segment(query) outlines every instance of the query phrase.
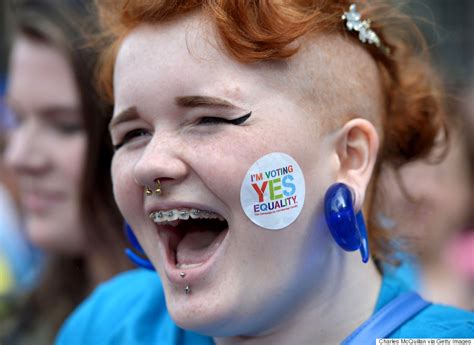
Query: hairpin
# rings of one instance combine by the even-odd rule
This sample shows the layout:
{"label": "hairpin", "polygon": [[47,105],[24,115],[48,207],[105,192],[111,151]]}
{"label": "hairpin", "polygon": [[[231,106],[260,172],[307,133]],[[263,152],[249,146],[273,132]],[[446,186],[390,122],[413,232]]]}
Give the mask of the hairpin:
{"label": "hairpin", "polygon": [[349,8],[349,12],[343,12],[342,19],[346,21],[346,28],[350,31],[355,31],[359,33],[359,40],[364,43],[374,44],[378,48],[385,54],[389,56],[390,49],[382,43],[379,37],[370,27],[371,23],[370,19],[365,20],[361,21],[361,15],[356,9],[356,4],[351,4]]}

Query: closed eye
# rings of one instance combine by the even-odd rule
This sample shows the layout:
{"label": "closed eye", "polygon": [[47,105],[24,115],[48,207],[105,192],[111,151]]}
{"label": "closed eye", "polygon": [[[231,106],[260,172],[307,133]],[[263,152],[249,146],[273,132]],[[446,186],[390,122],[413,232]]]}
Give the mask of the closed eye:
{"label": "closed eye", "polygon": [[199,124],[200,125],[212,125],[223,124],[240,125],[244,123],[251,116],[251,112],[249,112],[249,113],[241,117],[235,119],[229,120],[224,118],[218,117],[204,117],[200,119]]}
{"label": "closed eye", "polygon": [[121,142],[113,146],[115,151],[119,149],[124,145],[136,138],[146,136],[149,134],[148,131],[147,131],[143,129],[135,129],[126,133],[123,138]]}

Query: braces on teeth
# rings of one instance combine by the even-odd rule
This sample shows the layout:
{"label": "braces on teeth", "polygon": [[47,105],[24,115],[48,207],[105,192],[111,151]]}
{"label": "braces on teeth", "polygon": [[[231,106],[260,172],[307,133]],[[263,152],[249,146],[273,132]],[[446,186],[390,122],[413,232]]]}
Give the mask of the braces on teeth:
{"label": "braces on teeth", "polygon": [[196,219],[217,219],[223,222],[225,219],[217,213],[209,211],[205,211],[197,209],[173,209],[171,210],[163,210],[151,212],[149,216],[154,223],[164,223],[168,222],[171,225],[177,225],[177,220],[188,220],[189,218]]}

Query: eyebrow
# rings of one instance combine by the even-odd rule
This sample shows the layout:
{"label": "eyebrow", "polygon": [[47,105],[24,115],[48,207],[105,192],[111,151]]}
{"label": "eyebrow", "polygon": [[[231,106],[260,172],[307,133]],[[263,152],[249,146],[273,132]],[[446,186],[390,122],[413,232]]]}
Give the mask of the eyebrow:
{"label": "eyebrow", "polygon": [[[82,114],[80,106],[76,105],[70,105],[54,104],[37,108],[34,111],[43,117],[60,119],[68,116],[73,117],[77,117],[82,120]],[[6,96],[3,100],[3,106],[5,106],[14,113],[19,114],[23,112],[21,105],[17,102]]]}
{"label": "eyebrow", "polygon": [[109,124],[109,130],[110,130],[114,127],[123,122],[125,122],[138,118],[138,112],[136,106],[132,106],[122,111],[117,115],[112,118]]}
{"label": "eyebrow", "polygon": [[44,107],[46,108],[39,109],[39,112],[42,116],[56,118],[61,118],[65,116],[69,116],[82,118],[81,111],[79,107],[75,106],[67,106],[57,105],[59,106]]}
{"label": "eyebrow", "polygon": [[175,99],[176,105],[187,108],[191,108],[203,106],[216,107],[224,107],[228,108],[236,106],[226,100],[219,98],[215,97],[201,96],[185,96],[181,97],[176,97]]}
{"label": "eyebrow", "polygon": [[[175,98],[175,104],[179,106],[184,108],[209,107],[219,107],[232,108],[236,107],[235,105],[226,100],[219,98],[215,97],[203,96],[181,96]],[[139,117],[138,111],[136,106],[131,106],[118,114],[112,118],[109,124],[109,130],[121,123],[133,120]]]}

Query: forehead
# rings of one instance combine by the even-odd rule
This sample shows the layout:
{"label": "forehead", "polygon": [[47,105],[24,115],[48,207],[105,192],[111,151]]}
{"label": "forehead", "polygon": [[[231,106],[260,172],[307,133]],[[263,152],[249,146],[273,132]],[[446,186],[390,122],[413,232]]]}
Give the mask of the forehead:
{"label": "forehead", "polygon": [[234,61],[220,50],[212,27],[200,16],[193,15],[171,23],[156,25],[141,25],[128,35],[121,46],[117,58],[114,74],[114,86],[116,107],[124,103],[159,97],[164,98],[177,95],[212,94],[218,92],[235,100],[239,100],[245,90],[258,80],[262,83],[261,75],[252,72],[252,68]]}
{"label": "forehead", "polygon": [[74,73],[71,66],[65,57],[59,50],[48,44],[37,42],[21,36],[19,36],[15,41],[10,59],[8,91],[7,91],[8,97],[13,97],[18,102],[23,104],[27,102],[33,105],[43,105],[44,102],[71,104],[75,104],[78,99],[78,91],[76,86]]}
{"label": "forehead", "polygon": [[[150,98],[171,96],[177,94],[216,93],[236,98],[245,98],[250,103],[259,101],[262,97],[277,94],[303,101],[311,101],[341,103],[340,94],[346,92],[351,95],[358,91],[376,93],[369,84],[377,85],[377,72],[374,63],[364,50],[338,36],[321,35],[305,42],[300,52],[288,60],[276,62],[260,62],[248,64],[240,63],[226,53],[221,46],[214,28],[206,18],[198,13],[184,17],[172,22],[154,25],[143,24],[132,31],[124,40],[119,50],[114,71],[114,87],[116,108],[134,101]],[[351,83],[351,88],[346,87]]]}

